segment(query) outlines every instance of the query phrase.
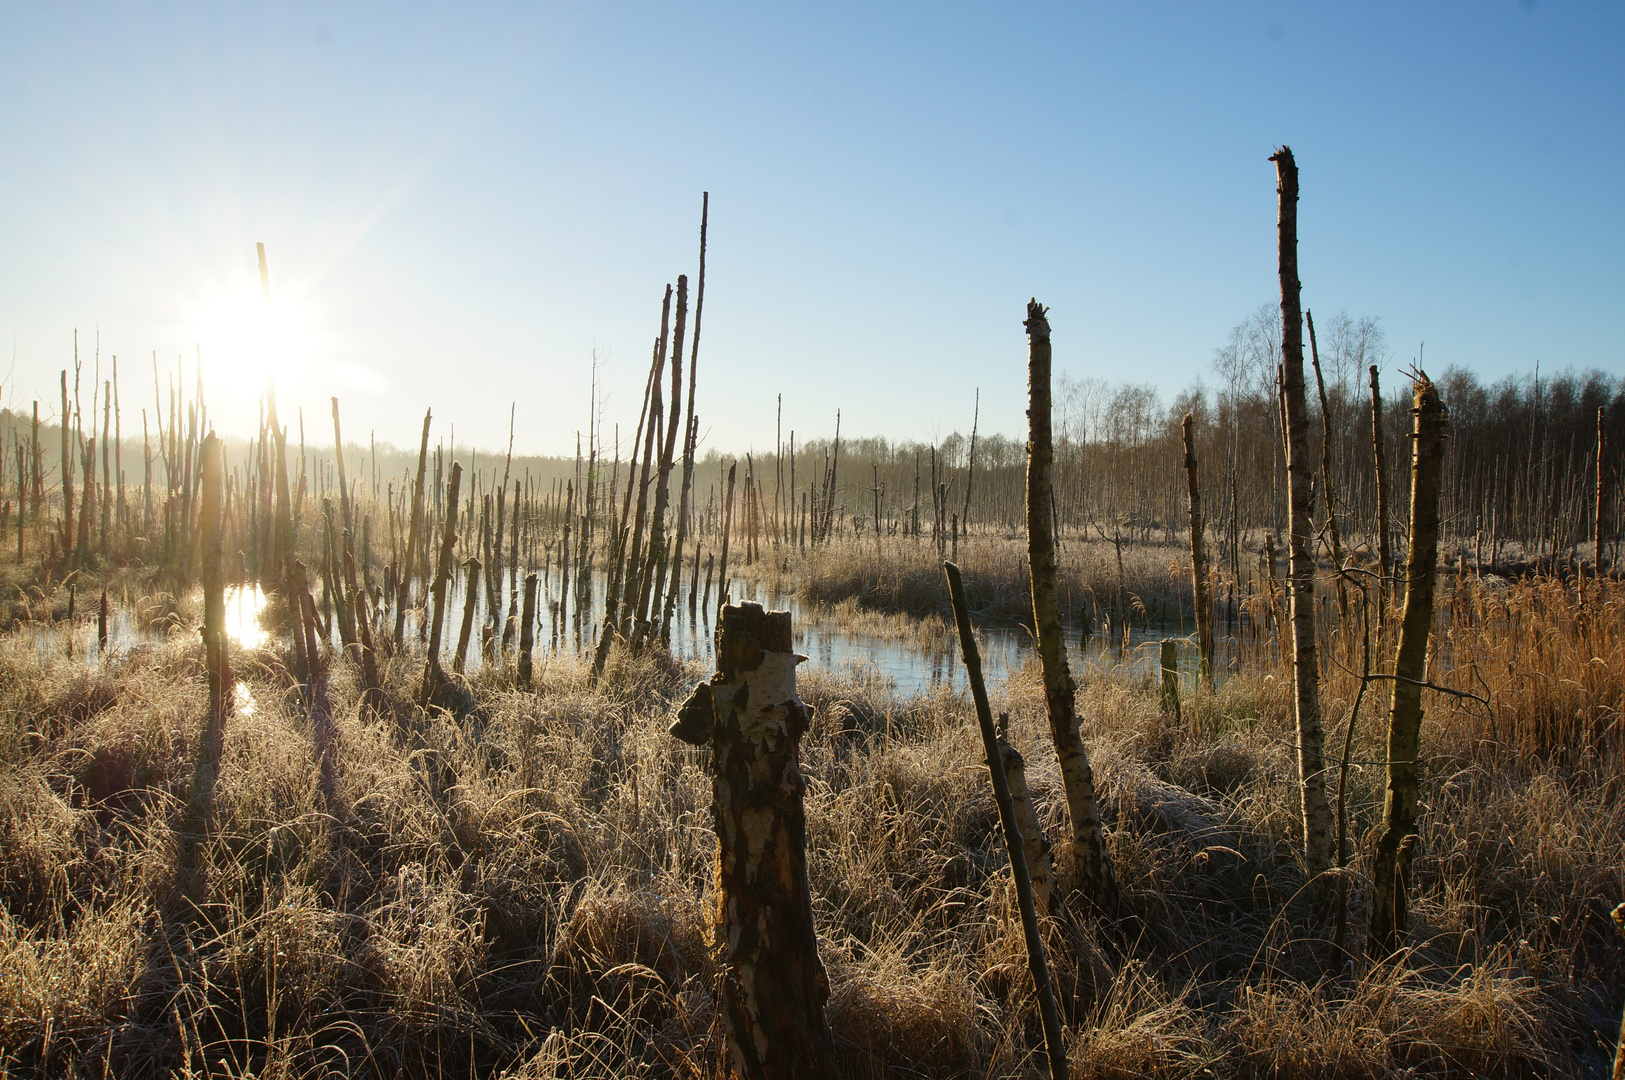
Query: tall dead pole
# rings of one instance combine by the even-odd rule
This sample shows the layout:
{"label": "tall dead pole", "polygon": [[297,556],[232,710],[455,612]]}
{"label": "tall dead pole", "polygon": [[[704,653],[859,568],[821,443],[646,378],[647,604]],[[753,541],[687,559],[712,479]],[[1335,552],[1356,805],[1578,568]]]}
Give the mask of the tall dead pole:
{"label": "tall dead pole", "polygon": [[1595,572],[1599,577],[1603,574],[1604,562],[1606,494],[1605,479],[1605,408],[1599,407],[1597,411],[1595,508],[1595,537],[1594,566]]}
{"label": "tall dead pole", "polygon": [[1071,828],[1070,837],[1078,889],[1099,910],[1110,914],[1117,906],[1118,888],[1097,805],[1093,772],[1080,735],[1075,708],[1075,687],[1067,663],[1057,596],[1052,490],[1053,453],[1052,430],[1052,353],[1047,310],[1034,299],[1028,303],[1025,325],[1029,338],[1029,430],[1026,506],[1033,611],[1045,688],[1046,711],[1067,798]]}
{"label": "tall dead pole", "polygon": [[427,461],[427,447],[433,410],[426,409],[422,429],[416,479],[413,490],[412,507],[406,548],[401,562],[394,633],[394,646],[397,653],[402,649],[406,612],[411,600],[411,586],[424,508],[424,491]]}
{"label": "tall dead pole", "polygon": [[1064,1080],[1069,1075],[1063,1032],[1050,978],[1038,917],[1038,906],[1027,857],[1030,845],[1042,855],[1042,836],[1025,837],[1007,773],[1014,772],[1026,786],[1020,756],[999,737],[995,729],[959,568],[951,562],[944,564],[955,619],[989,769],[990,780],[1001,821],[1022,921],[1029,968],[1038,998],[1052,1080]]}
{"label": "tall dead pole", "polygon": [[1374,364],[1368,368],[1372,415],[1372,444],[1377,520],[1376,524],[1378,557],[1377,608],[1380,623],[1386,624],[1388,608],[1389,588],[1388,581],[1391,565],[1389,538],[1388,496],[1382,423],[1382,403],[1379,385],[1378,367]]}
{"label": "tall dead pole", "polygon": [[1337,505],[1332,467],[1332,423],[1322,370],[1318,355],[1318,346],[1311,312],[1306,310],[1305,319],[1309,335],[1312,364],[1316,376],[1322,428],[1321,485],[1324,494],[1327,518],[1327,532],[1332,553],[1334,580],[1338,600],[1340,624],[1347,627],[1349,621],[1348,600],[1342,576],[1343,564],[1343,552],[1337,517]]}
{"label": "tall dead pole", "polygon": [[1403,946],[1406,927],[1406,881],[1416,840],[1419,775],[1418,761],[1422,714],[1421,693],[1427,680],[1427,649],[1433,618],[1439,527],[1439,503],[1447,411],[1431,381],[1418,370],[1414,383],[1411,521],[1404,605],[1394,669],[1387,751],[1387,781],[1382,829],[1374,852],[1372,875],[1373,886],[1368,951],[1373,959],[1383,959]]}
{"label": "tall dead pole", "polygon": [[1214,639],[1207,567],[1203,547],[1203,522],[1194,443],[1192,414],[1187,413],[1181,422],[1185,454],[1184,465],[1187,475],[1193,582],[1193,600],[1201,661],[1199,676],[1212,690],[1214,683]]}
{"label": "tall dead pole", "polygon": [[453,460],[445,505],[445,526],[432,588],[433,600],[433,613],[431,618],[428,649],[419,695],[420,701],[427,704],[445,677],[439,655],[442,636],[447,587],[454,573],[453,562],[457,539],[457,525],[459,496],[462,468],[461,463]]}
{"label": "tall dead pole", "polygon": [[1278,255],[1282,325],[1281,397],[1285,416],[1290,509],[1290,567],[1295,717],[1297,724],[1305,865],[1311,879],[1330,868],[1332,860],[1332,812],[1327,798],[1314,609],[1315,561],[1313,555],[1314,532],[1310,511],[1311,466],[1309,460],[1301,306],[1297,254],[1298,171],[1290,147],[1283,146],[1269,158],[1277,165],[1279,206]]}

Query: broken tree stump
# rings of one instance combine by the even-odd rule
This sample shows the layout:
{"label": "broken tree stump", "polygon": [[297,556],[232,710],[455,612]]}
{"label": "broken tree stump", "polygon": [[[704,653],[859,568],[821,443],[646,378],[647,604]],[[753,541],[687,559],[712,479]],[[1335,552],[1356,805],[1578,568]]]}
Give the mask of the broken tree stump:
{"label": "broken tree stump", "polygon": [[718,839],[712,929],[725,954],[719,1003],[734,1076],[755,1080],[837,1076],[833,1039],[824,1012],[830,985],[817,953],[805,853],[804,781],[798,765],[798,743],[809,726],[811,711],[797,696],[795,670],[802,658],[793,652],[790,613],[765,611],[756,603],[723,606],[717,636],[718,673],[697,688],[670,729],[675,738],[712,748],[713,814]]}

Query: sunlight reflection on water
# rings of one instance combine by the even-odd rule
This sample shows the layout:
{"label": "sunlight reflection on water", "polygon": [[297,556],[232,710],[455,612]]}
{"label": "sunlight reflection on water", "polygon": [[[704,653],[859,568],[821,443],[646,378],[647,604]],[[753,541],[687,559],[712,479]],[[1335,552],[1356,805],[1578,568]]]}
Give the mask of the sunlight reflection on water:
{"label": "sunlight reflection on water", "polygon": [[257,585],[228,587],[225,596],[226,629],[229,638],[243,649],[261,648],[270,643],[270,634],[262,624],[262,617],[266,604],[266,598]]}

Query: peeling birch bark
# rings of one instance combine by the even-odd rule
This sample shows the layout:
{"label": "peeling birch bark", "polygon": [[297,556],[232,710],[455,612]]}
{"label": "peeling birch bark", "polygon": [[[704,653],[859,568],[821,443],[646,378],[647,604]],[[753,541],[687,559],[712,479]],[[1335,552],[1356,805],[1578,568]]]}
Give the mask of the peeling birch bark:
{"label": "peeling birch bark", "polygon": [[828,980],[817,953],[805,853],[804,781],[799,768],[798,749],[812,712],[797,696],[795,668],[804,658],[791,651],[791,615],[747,603],[722,608],[718,638],[718,673],[685,704],[671,734],[693,744],[708,742],[712,749],[713,813],[718,842],[712,915],[713,936],[724,955],[719,1004],[733,1075],[751,1080],[778,1078],[832,1078],[837,1075],[834,1042],[823,1010],[830,994]]}

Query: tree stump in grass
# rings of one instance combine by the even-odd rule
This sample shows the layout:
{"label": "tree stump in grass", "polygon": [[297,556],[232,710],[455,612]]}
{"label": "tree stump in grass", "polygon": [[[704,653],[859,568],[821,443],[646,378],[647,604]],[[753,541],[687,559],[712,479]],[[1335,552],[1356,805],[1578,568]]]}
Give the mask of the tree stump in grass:
{"label": "tree stump in grass", "polygon": [[677,739],[712,748],[713,812],[718,844],[712,924],[725,958],[719,1002],[734,1075],[746,1079],[835,1077],[835,1045],[823,1011],[830,992],[827,977],[817,954],[805,854],[804,782],[798,763],[798,742],[809,726],[811,711],[797,696],[795,670],[802,658],[793,653],[789,612],[765,612],[759,604],[725,605],[717,634],[718,672],[696,689],[670,730]]}

